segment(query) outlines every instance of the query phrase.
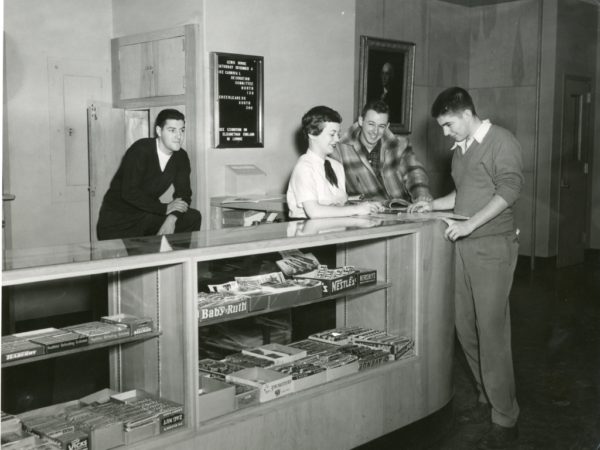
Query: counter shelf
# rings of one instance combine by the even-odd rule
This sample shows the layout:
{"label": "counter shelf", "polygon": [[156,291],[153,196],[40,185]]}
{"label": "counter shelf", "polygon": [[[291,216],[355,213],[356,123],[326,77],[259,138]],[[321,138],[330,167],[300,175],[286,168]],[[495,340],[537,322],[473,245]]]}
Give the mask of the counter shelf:
{"label": "counter shelf", "polygon": [[[74,278],[98,275],[107,276],[108,314],[121,312],[151,317],[159,334],[148,339],[109,346],[110,388],[117,390],[141,389],[184,405],[185,423],[183,428],[123,448],[136,449],[291,448],[352,448],[430,415],[445,406],[452,397],[451,373],[454,336],[452,299],[453,267],[453,245],[443,238],[444,223],[435,219],[412,222],[395,218],[351,217],[264,224],[254,227],[227,228],[166,237],[170,246],[161,246],[162,236],[20,251],[7,250],[2,280],[3,288],[25,286],[50,281],[65,283]],[[198,354],[201,343],[197,318],[198,263],[296,249],[324,247],[335,249],[335,266],[351,265],[377,269],[379,283],[329,299],[324,297],[317,302],[331,304],[336,327],[356,324],[415,339],[414,355],[305,390],[258,406],[241,410],[200,423]],[[318,307],[310,302],[299,309]],[[85,347],[73,350],[72,358]],[[17,297],[15,304],[29,299]]]}
{"label": "counter shelf", "polygon": [[141,335],[109,340],[102,342],[90,344],[67,350],[55,352],[8,362],[2,362],[2,368],[6,368],[29,363],[45,360],[73,354],[86,352],[108,347],[120,345],[125,345],[133,342],[142,341],[159,337],[161,333],[159,332],[152,332]]}
{"label": "counter shelf", "polygon": [[199,321],[197,326],[203,327],[217,324],[261,315],[272,312],[280,311],[284,310],[337,299],[348,296],[359,296],[383,290],[391,286],[391,283],[383,282],[378,282],[374,284],[364,286],[360,286],[354,289],[314,299],[299,302],[291,306],[272,307],[250,312],[241,316],[218,318],[220,319],[212,319],[208,321]]}

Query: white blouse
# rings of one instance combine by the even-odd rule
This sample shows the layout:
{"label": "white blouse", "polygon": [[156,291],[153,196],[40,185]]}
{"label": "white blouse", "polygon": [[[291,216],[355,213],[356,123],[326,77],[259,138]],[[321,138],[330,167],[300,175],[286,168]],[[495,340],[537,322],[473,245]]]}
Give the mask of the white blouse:
{"label": "white blouse", "polygon": [[326,179],[324,165],[324,159],[319,156],[310,150],[300,157],[293,170],[288,187],[287,194],[287,200],[290,218],[308,218],[303,208],[303,203],[307,201],[316,201],[322,205],[344,205],[348,199],[345,188],[345,176],[343,166],[337,161],[331,158],[327,157],[337,177],[338,183],[338,187],[334,186]]}

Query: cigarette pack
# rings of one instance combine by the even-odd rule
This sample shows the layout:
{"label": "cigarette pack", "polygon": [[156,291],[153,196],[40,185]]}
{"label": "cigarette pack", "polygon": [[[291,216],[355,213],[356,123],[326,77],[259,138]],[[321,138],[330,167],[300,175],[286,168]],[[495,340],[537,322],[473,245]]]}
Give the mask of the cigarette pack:
{"label": "cigarette pack", "polygon": [[307,352],[304,350],[288,346],[275,343],[271,343],[258,347],[250,349],[243,349],[242,354],[253,356],[270,361],[275,365],[288,364],[292,362],[303,358],[307,356]]}
{"label": "cigarette pack", "polygon": [[131,336],[135,336],[148,333],[152,333],[154,330],[153,320],[148,317],[140,317],[129,314],[121,313],[113,315],[101,317],[101,321],[104,322],[114,324],[121,324],[125,325],[129,328]]}
{"label": "cigarette pack", "polygon": [[2,343],[1,347],[2,355],[2,362],[6,362],[29,358],[40,355],[45,353],[45,350],[43,346],[29,341],[24,338],[15,337],[13,335],[9,336],[2,337]]}
{"label": "cigarette pack", "polygon": [[199,421],[204,421],[229,413],[235,409],[235,387],[231,384],[210,377],[200,376],[199,409],[198,415]]}
{"label": "cigarette pack", "polygon": [[285,375],[275,371],[258,367],[244,369],[226,376],[226,381],[249,385],[258,389],[259,395],[259,402],[266,402],[293,392],[291,375]]}
{"label": "cigarette pack", "polygon": [[322,284],[323,295],[327,295],[334,294],[358,287],[358,274],[353,266],[349,266],[333,269],[329,269],[325,266],[320,266],[319,268],[310,272],[304,274],[294,275],[294,278],[303,279],[308,279],[320,281]]}

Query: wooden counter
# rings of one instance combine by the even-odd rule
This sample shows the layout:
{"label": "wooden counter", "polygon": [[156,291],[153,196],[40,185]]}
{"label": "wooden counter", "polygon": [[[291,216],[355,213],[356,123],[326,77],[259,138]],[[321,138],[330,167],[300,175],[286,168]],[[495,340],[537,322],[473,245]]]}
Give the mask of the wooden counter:
{"label": "wooden counter", "polygon": [[[148,315],[154,319],[161,334],[145,341],[118,344],[111,351],[111,388],[121,390],[139,388],[185,404],[185,428],[125,448],[188,449],[279,449],[352,448],[429,415],[445,406],[452,399],[451,370],[453,347],[453,246],[443,238],[443,223],[437,220],[400,221],[393,216],[376,218],[339,218],[264,224],[254,227],[220,229],[182,235],[96,242],[91,244],[7,252],[2,286],[42,287],[49,281],[108,274],[109,311]],[[334,250],[337,264],[376,268],[382,288],[355,294],[350,292],[329,302],[335,302],[336,326],[360,325],[412,337],[415,341],[415,355],[371,369],[254,407],[247,408],[206,422],[198,422],[198,359],[199,339],[196,303],[199,263],[218,259],[326,246]]]}

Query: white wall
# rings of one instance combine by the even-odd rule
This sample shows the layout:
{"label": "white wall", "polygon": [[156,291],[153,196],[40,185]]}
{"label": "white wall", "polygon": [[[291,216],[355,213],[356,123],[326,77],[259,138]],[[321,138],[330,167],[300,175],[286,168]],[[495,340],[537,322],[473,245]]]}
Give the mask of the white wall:
{"label": "white wall", "polygon": [[[185,0],[177,3],[177,8],[166,7],[163,0],[113,0],[115,36],[119,36],[172,27],[188,23],[198,23],[200,27],[199,59],[201,88],[198,100],[199,106],[198,115],[203,124],[198,124],[198,141],[204,148],[186,149],[197,152],[198,158],[197,174],[201,184],[204,179],[207,187],[202,203],[206,205],[210,197],[225,194],[225,164],[254,164],[267,173],[265,192],[285,192],[291,171],[299,155],[295,141],[302,114],[316,104],[325,104],[339,111],[344,119],[344,125],[349,125],[353,117],[354,81],[355,0],[302,0],[209,0],[199,1]],[[214,149],[211,135],[212,121],[209,57],[212,51],[264,56],[264,148],[230,149]]]}
{"label": "white wall", "polygon": [[[109,74],[110,62],[110,37],[112,33],[112,10],[110,0],[5,0],[4,7],[6,98],[7,123],[8,145],[3,150],[9,154],[10,182],[9,190],[17,198],[11,205],[12,244],[14,248],[24,248],[75,242],[88,241],[88,210],[86,202],[68,202],[57,199],[53,193],[64,180],[58,180],[52,172],[52,157],[57,155],[56,148],[51,147],[50,122],[58,112],[49,110],[49,99],[53,94],[48,67],[48,60],[64,62],[65,66],[88,63],[102,66]],[[108,99],[110,92],[110,83],[104,91]],[[86,148],[79,150],[87,152]]]}

